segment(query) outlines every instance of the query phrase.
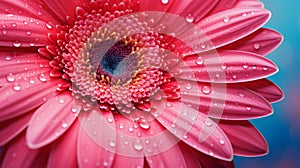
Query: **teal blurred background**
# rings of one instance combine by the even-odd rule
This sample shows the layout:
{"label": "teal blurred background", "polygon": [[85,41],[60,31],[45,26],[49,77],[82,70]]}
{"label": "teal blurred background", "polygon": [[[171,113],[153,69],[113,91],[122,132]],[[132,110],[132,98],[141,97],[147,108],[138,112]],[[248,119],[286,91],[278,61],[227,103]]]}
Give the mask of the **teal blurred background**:
{"label": "teal blurred background", "polygon": [[281,102],[273,104],[274,114],[268,117],[252,121],[262,133],[268,142],[269,146],[269,154],[265,156],[256,158],[251,158],[235,157],[236,168],[299,168],[300,166],[300,74],[300,8],[300,0],[261,0],[266,5],[264,6],[272,12],[272,18],[264,27],[275,29],[284,35],[284,40],[279,48],[267,56],[270,59],[277,64],[280,70],[277,74],[271,77],[270,79],[279,85],[285,93],[285,98]]}

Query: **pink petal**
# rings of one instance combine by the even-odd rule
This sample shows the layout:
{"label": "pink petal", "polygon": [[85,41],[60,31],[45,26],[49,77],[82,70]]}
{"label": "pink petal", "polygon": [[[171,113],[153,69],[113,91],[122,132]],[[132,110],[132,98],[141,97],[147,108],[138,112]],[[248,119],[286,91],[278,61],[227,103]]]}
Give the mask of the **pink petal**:
{"label": "pink petal", "polygon": [[97,106],[96,108],[89,111],[83,111],[79,114],[80,128],[78,137],[77,150],[77,156],[79,167],[87,167],[106,166],[110,167],[113,163],[116,150],[116,132],[109,130],[114,128],[114,122],[108,123],[106,120],[107,117],[112,117],[112,113],[108,112],[100,112]]}
{"label": "pink petal", "polygon": [[2,146],[13,139],[15,137],[26,128],[29,121],[32,115],[32,113],[27,113],[29,114],[25,114],[16,118],[11,119],[6,121],[1,122],[0,125],[0,136],[1,134],[0,141],[0,146]]}
{"label": "pink petal", "polygon": [[151,168],[164,167],[187,167],[184,156],[183,156],[182,152],[177,144],[170,149],[161,153],[155,155],[147,156],[146,157],[148,163]]}
{"label": "pink petal", "polygon": [[41,78],[45,82],[43,82],[38,79],[34,79],[33,83],[29,81],[22,80],[18,80],[18,82],[12,84],[1,88],[0,91],[1,96],[0,99],[1,104],[0,105],[0,121],[7,120],[16,117],[32,110],[44,103],[47,99],[52,97],[56,95],[56,87],[57,81],[49,81],[50,77],[45,75]]}
{"label": "pink petal", "polygon": [[238,0],[234,6],[234,8],[247,7],[252,7],[263,8],[264,6],[264,4],[262,2],[253,0]]}
{"label": "pink petal", "polygon": [[[244,37],[253,32],[259,28],[264,24],[265,24],[270,17],[270,12],[264,9],[258,8],[235,8],[218,13],[210,16],[205,19],[198,24],[199,28],[205,33],[212,43],[215,48],[220,47]],[[243,14],[248,14],[244,17]]]}
{"label": "pink petal", "polygon": [[113,167],[129,167],[127,168],[132,167],[144,167],[144,157],[133,157],[120,155],[116,154],[115,157],[113,164]]}
{"label": "pink petal", "polygon": [[275,84],[271,81],[267,79],[263,79],[254,81],[251,82],[241,83],[238,85],[245,87],[254,91],[262,96],[270,102],[276,102],[281,100],[282,98],[283,100],[284,95],[281,89]]}
{"label": "pink petal", "polygon": [[266,55],[273,51],[273,50],[279,46],[283,39],[282,35],[275,31],[269,29],[261,28],[255,32],[235,42],[225,46],[220,49],[225,50],[238,50],[250,52],[255,53],[261,55]]}
{"label": "pink petal", "polygon": [[56,168],[63,167],[71,167],[73,168],[78,167],[77,164],[77,157],[76,152],[77,154],[77,148],[76,148],[78,132],[80,125],[79,121],[76,120],[72,125],[70,129],[59,139],[53,143],[47,166],[51,168],[54,167],[58,167]]}
{"label": "pink petal", "polygon": [[244,156],[260,156],[264,155],[268,153],[268,146],[266,141],[259,131],[249,122],[247,121],[223,121],[223,120],[219,122],[219,125],[224,131],[227,135],[231,142],[233,146],[234,153],[235,155]]}
{"label": "pink petal", "polygon": [[60,136],[71,126],[74,121],[76,117],[72,111],[72,109],[77,108],[81,108],[74,105],[73,98],[70,92],[64,92],[50,99],[46,102],[40,107],[36,110],[29,123],[26,136],[28,145],[31,149],[39,148],[48,144],[55,140]]}
{"label": "pink petal", "polygon": [[0,26],[0,30],[2,34],[0,41],[0,46],[5,46],[18,48],[20,47],[43,46],[44,46],[50,43],[47,34],[54,31],[54,25],[41,20],[26,17],[17,15],[10,15],[8,16],[4,14],[0,14],[0,16],[1,24],[6,26]]}
{"label": "pink petal", "polygon": [[220,0],[217,4],[209,14],[211,15],[222,11],[227,10],[233,7],[237,0]]}
{"label": "pink petal", "polygon": [[203,114],[193,109],[186,106],[181,102],[176,101],[174,102],[169,101],[164,105],[163,103],[159,104],[157,102],[157,107],[164,110],[158,115],[154,115],[157,120],[166,128],[180,139],[196,149],[202,152],[223,160],[232,160],[233,154],[232,148],[230,142],[226,136],[223,132],[213,121]]}
{"label": "pink petal", "polygon": [[217,159],[213,157],[211,157],[200,152],[194,154],[197,156],[201,163],[202,168],[232,168],[236,167],[234,165],[234,161],[225,161]]}
{"label": "pink petal", "polygon": [[10,145],[3,162],[2,167],[21,167],[25,168],[38,167],[45,167],[47,159],[48,159],[47,150],[43,149],[39,149],[33,150],[28,148],[26,144],[25,134],[21,134],[23,135],[18,136]]}
{"label": "pink petal", "polygon": [[0,13],[4,14],[8,14],[19,15],[25,16],[29,18],[33,18],[41,20],[48,22],[53,22],[51,23],[57,24],[58,22],[51,11],[45,5],[45,4],[39,1],[33,0],[35,1],[17,0],[12,1],[6,0],[4,0],[0,2]]}
{"label": "pink petal", "polygon": [[[6,68],[10,68],[7,66],[16,65],[24,64],[28,63],[41,64],[46,66],[46,64],[49,64],[49,60],[41,58],[39,54],[38,53],[22,52],[17,52],[13,50],[9,51],[1,51],[0,54],[0,67],[1,69]],[[39,67],[39,65],[36,65],[36,67]],[[5,72],[0,72],[3,73]]]}
{"label": "pink petal", "polygon": [[[242,87],[238,85],[214,84],[200,83],[199,81],[197,84],[187,81],[177,81],[179,85],[182,89],[181,101],[184,103],[189,104],[193,106],[193,108],[198,109],[202,113],[211,117],[216,118],[220,118],[232,120],[251,119],[263,117],[272,114],[273,110],[268,101],[256,93],[246,88]],[[184,89],[188,85],[190,89]]]}
{"label": "pink petal", "polygon": [[[124,115],[115,115],[114,117],[116,124],[117,137],[117,141],[116,146],[118,147],[117,153],[120,155],[136,157],[140,157],[158,154],[167,150],[178,142],[178,139],[161,125],[158,121],[156,121],[154,117],[142,111],[134,110],[132,114],[123,116]],[[111,118],[106,119],[110,120]],[[136,119],[141,118],[138,120]]]}
{"label": "pink petal", "polygon": [[[174,74],[180,70],[182,72],[176,76],[177,78],[181,78],[189,80],[196,80],[206,82],[231,83],[250,81],[267,77],[277,72],[278,70],[275,64],[269,60],[256,54],[239,51],[221,51],[217,55],[213,53],[210,56],[209,54],[186,56],[183,61],[169,72]],[[199,64],[198,61],[200,58],[203,60],[203,64]],[[190,76],[192,75],[196,76],[193,78]],[[188,64],[189,68],[186,68]]]}
{"label": "pink petal", "polygon": [[186,163],[186,167],[191,168],[202,168],[201,164],[198,158],[197,157],[194,153],[195,152],[199,153],[197,152],[199,151],[195,151],[193,148],[182,142],[180,142],[179,145],[180,148],[184,157],[185,163]]}
{"label": "pink petal", "polygon": [[78,6],[83,7],[88,5],[89,1],[90,0],[75,0],[69,1],[63,0],[43,0],[46,5],[63,21],[66,21],[66,17],[68,16],[74,19],[76,19],[76,7]]}

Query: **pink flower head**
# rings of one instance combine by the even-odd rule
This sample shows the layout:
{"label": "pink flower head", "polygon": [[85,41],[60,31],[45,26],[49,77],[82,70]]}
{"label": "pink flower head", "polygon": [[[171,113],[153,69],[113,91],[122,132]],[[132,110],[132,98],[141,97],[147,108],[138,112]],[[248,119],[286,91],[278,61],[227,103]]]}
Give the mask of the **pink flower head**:
{"label": "pink flower head", "polygon": [[267,116],[273,112],[270,104],[283,98],[283,94],[277,86],[266,78],[278,71],[276,65],[264,57],[279,45],[283,37],[275,31],[261,27],[269,20],[270,14],[260,1],[254,0],[73,0],[1,0],[0,5],[0,135],[0,160],[2,167],[208,167],[234,167],[233,156],[264,156],[268,151],[267,143],[260,133],[248,120]]}

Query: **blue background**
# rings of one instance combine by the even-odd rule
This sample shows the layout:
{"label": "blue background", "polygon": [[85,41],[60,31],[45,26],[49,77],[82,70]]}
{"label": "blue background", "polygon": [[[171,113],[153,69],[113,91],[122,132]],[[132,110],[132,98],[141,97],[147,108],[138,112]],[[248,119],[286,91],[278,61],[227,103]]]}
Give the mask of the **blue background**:
{"label": "blue background", "polygon": [[275,29],[284,35],[284,40],[279,48],[267,56],[269,58],[278,65],[280,71],[275,75],[270,78],[273,81],[279,85],[285,93],[285,99],[278,103],[273,104],[274,110],[275,110],[273,115],[268,117],[252,121],[262,133],[268,142],[269,146],[269,154],[265,156],[256,158],[251,158],[235,157],[236,167],[239,168],[262,168],[266,167],[271,168],[300,168],[300,86],[300,41],[300,0],[262,0],[264,3],[266,8],[272,12],[272,18],[264,27]]}

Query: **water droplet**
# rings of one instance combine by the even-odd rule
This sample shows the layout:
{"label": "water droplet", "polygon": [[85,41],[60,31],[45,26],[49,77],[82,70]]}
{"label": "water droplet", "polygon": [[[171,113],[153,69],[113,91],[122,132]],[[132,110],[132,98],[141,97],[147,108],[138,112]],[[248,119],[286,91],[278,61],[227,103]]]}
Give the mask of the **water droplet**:
{"label": "water droplet", "polygon": [[187,135],[184,135],[183,138],[186,139],[188,138]]}
{"label": "water droplet", "polygon": [[21,45],[22,44],[18,41],[17,41],[13,43],[13,46],[16,47],[20,47]]}
{"label": "water droplet", "polygon": [[197,61],[196,59],[196,64],[199,65],[203,65],[204,61],[205,60],[201,57],[198,57]]}
{"label": "water droplet", "polygon": [[202,92],[205,94],[209,94],[211,91],[210,87],[208,86],[203,86],[202,88]]}
{"label": "water droplet", "polygon": [[23,25],[28,25],[28,22],[26,21],[22,22],[25,24]]}
{"label": "water droplet", "polygon": [[46,28],[51,29],[54,27],[49,23],[44,24],[46,25]]}
{"label": "water droplet", "polygon": [[249,111],[253,108],[250,106],[246,106],[246,110]]}
{"label": "water droplet", "polygon": [[222,139],[219,139],[219,143],[222,145],[226,144],[224,143],[226,142]]}
{"label": "water droplet", "polygon": [[76,106],[73,106],[71,110],[74,114],[75,113],[77,112]]}
{"label": "water droplet", "polygon": [[144,129],[149,129],[150,128],[150,124],[147,122],[141,122],[140,121],[139,126]]}
{"label": "water droplet", "polygon": [[168,107],[172,107],[172,104],[169,102],[167,102],[166,105]]}
{"label": "water droplet", "polygon": [[254,42],[253,47],[255,50],[259,50],[260,48],[260,44],[259,43],[255,43]]}
{"label": "water droplet", "polygon": [[5,59],[7,61],[11,61],[11,56],[6,56]]}
{"label": "water droplet", "polygon": [[116,145],[117,144],[113,141],[110,141],[109,144],[110,147],[115,147]]}
{"label": "water droplet", "polygon": [[64,128],[67,128],[68,126],[68,124],[64,122],[63,121],[61,125],[63,129]]}
{"label": "water droplet", "polygon": [[268,69],[265,65],[263,68],[264,71],[267,71]]}
{"label": "water droplet", "polygon": [[254,70],[257,68],[254,64],[252,67],[253,71]]}
{"label": "water droplet", "polygon": [[205,43],[201,43],[200,47],[203,49],[207,48],[206,47],[206,44]]}
{"label": "water droplet", "polygon": [[114,122],[113,121],[113,119],[111,118],[107,118],[107,121],[110,123]]}
{"label": "water droplet", "polygon": [[31,31],[26,31],[26,33],[29,37],[31,35]]}
{"label": "water droplet", "polygon": [[11,23],[11,26],[15,28],[16,26],[17,28],[17,24],[15,23]]}
{"label": "water droplet", "polygon": [[42,14],[43,13],[39,10],[37,13],[38,16],[41,16]]}
{"label": "water droplet", "polygon": [[47,80],[46,75],[42,73],[38,76],[38,79],[42,82],[46,82]]}
{"label": "water droplet", "polygon": [[136,141],[134,144],[134,148],[139,151],[141,151],[143,148],[143,146],[141,142],[140,141]]}
{"label": "water droplet", "polygon": [[224,23],[228,23],[230,21],[230,17],[229,16],[225,16],[223,20]]}
{"label": "water droplet", "polygon": [[237,75],[233,75],[232,77],[233,79],[237,79]]}
{"label": "water droplet", "polygon": [[34,84],[36,82],[32,79],[30,79],[29,82],[30,84]]}
{"label": "water droplet", "polygon": [[6,29],[5,31],[4,29],[2,32],[3,35],[6,35],[7,33]]}
{"label": "water droplet", "polygon": [[63,104],[65,101],[64,99],[59,99],[59,103]]}
{"label": "water droplet", "polygon": [[119,126],[120,129],[124,129],[124,126],[122,125]]}
{"label": "water droplet", "polygon": [[9,73],[6,77],[7,81],[10,82],[14,82],[15,80],[15,78],[13,74],[11,73]]}
{"label": "water droplet", "polygon": [[227,66],[225,65],[221,65],[221,68],[224,70],[226,70]]}
{"label": "water droplet", "polygon": [[161,0],[161,2],[164,4],[166,4],[170,1],[166,0]]}
{"label": "water droplet", "polygon": [[241,92],[238,93],[240,97],[244,98],[245,96],[245,94]]}
{"label": "water droplet", "polygon": [[205,120],[205,125],[209,127],[212,126],[212,122],[208,119]]}
{"label": "water droplet", "polygon": [[185,19],[186,19],[187,22],[192,23],[194,20],[194,16],[192,14],[188,14]]}
{"label": "water droplet", "polygon": [[246,65],[245,63],[243,66],[244,69],[247,69],[248,67],[247,63]]}
{"label": "water droplet", "polygon": [[107,167],[108,166],[108,162],[104,161],[103,164],[104,167]]}
{"label": "water droplet", "polygon": [[13,90],[18,91],[22,90],[21,89],[21,86],[20,85],[16,83],[16,84],[13,85]]}
{"label": "water droplet", "polygon": [[133,132],[133,128],[131,127],[129,127],[128,130],[129,132]]}
{"label": "water droplet", "polygon": [[187,91],[188,90],[192,89],[192,85],[188,83],[186,86]]}
{"label": "water droplet", "polygon": [[247,13],[243,13],[242,16],[245,17],[247,16]]}
{"label": "water droplet", "polygon": [[214,156],[214,154],[212,150],[210,150],[209,153],[210,156]]}

